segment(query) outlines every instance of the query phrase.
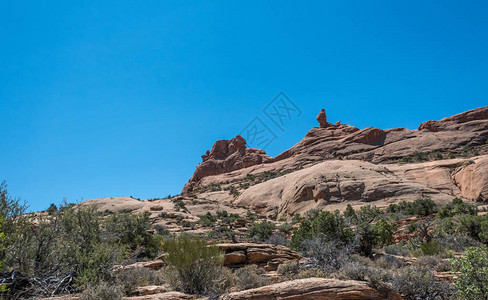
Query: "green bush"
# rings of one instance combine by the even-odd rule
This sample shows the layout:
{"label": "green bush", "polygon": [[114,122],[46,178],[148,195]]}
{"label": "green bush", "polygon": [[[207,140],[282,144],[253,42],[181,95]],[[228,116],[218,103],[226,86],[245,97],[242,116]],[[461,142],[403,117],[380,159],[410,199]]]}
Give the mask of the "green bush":
{"label": "green bush", "polygon": [[281,233],[273,233],[266,241],[266,243],[269,244],[276,245],[289,246],[289,240]]}
{"label": "green bush", "polygon": [[292,229],[293,228],[292,225],[286,222],[278,226],[278,230],[283,233],[286,234],[288,234]]}
{"label": "green bush", "polygon": [[164,244],[164,248],[167,253],[165,260],[168,266],[165,272],[169,283],[178,290],[191,294],[208,294],[219,291],[228,287],[226,283],[224,286],[219,286],[223,272],[223,254],[216,246],[208,245],[205,240],[200,238],[191,236],[186,234],[182,234],[174,239],[168,241]]}
{"label": "green bush", "polygon": [[379,247],[392,244],[394,242],[393,235],[395,228],[396,227],[394,223],[387,219],[381,219],[373,225],[372,230],[374,236],[374,240],[373,243],[375,247]]}
{"label": "green bush", "polygon": [[122,287],[108,283],[103,282],[97,285],[90,285],[82,292],[80,296],[80,300],[118,300],[123,299],[124,295]]}
{"label": "green bush", "polygon": [[402,299],[409,300],[416,300],[421,299],[425,300],[444,299],[449,299],[453,294],[453,290],[447,282],[438,281],[430,270],[424,268],[414,267],[406,267],[399,270],[395,275],[392,281],[392,287],[402,295]]}
{"label": "green bush", "polygon": [[255,288],[267,285],[271,283],[269,279],[263,276],[265,272],[264,269],[260,268],[255,265],[250,265],[240,268],[235,271],[236,281],[236,285],[239,290],[243,290]]}
{"label": "green bush", "polygon": [[164,283],[161,272],[146,268],[131,268],[119,270],[114,272],[115,281],[116,285],[121,286],[123,290],[126,295],[130,295],[134,293],[135,289],[138,287],[152,285],[161,285]]}
{"label": "green bush", "polygon": [[271,222],[266,220],[262,220],[261,222],[254,222],[250,227],[248,231],[249,238],[250,237],[256,239],[260,241],[264,241],[268,239],[272,234],[275,228],[275,224]]}
{"label": "green bush", "polygon": [[464,256],[457,258],[451,260],[453,271],[461,273],[455,281],[455,285],[458,291],[458,296],[462,299],[472,300],[479,299],[488,299],[488,247],[484,245],[480,247],[471,247],[466,249]]}
{"label": "green bush", "polygon": [[420,250],[420,254],[426,256],[435,255],[441,253],[444,249],[438,241],[428,241],[421,243],[419,250]]}
{"label": "green bush", "polygon": [[328,211],[323,211],[311,222],[311,230],[313,236],[323,236],[325,240],[332,241],[338,241],[347,244],[351,242],[354,234],[352,230],[345,222],[344,218],[340,215],[339,211],[332,213]]}
{"label": "green bush", "polygon": [[398,213],[420,217],[427,216],[436,212],[437,212],[437,206],[434,201],[429,198],[425,198],[421,199],[418,199],[412,202],[403,201],[397,204],[390,204],[386,211],[389,213]]}
{"label": "green bush", "polygon": [[199,219],[200,224],[204,227],[211,227],[216,222],[217,218],[213,216],[210,212],[207,212],[205,215],[199,216],[200,220]]}

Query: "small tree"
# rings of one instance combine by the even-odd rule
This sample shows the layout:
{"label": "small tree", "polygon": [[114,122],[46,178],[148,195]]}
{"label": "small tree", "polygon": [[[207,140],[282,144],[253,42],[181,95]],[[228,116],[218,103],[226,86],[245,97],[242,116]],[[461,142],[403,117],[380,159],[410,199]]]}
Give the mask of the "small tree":
{"label": "small tree", "polygon": [[473,300],[478,299],[488,299],[488,247],[484,245],[480,247],[471,247],[466,249],[463,257],[456,258],[451,261],[453,267],[453,271],[460,272],[459,276],[455,281],[455,285],[458,291],[458,295],[463,299]]}
{"label": "small tree", "polygon": [[259,239],[257,240],[263,241],[267,240],[272,234],[275,228],[275,224],[271,222],[266,220],[263,220],[260,222],[253,223],[249,229],[248,233],[249,237]]}
{"label": "small tree", "polygon": [[174,239],[168,241],[164,244],[164,248],[168,254],[165,260],[168,265],[167,275],[169,282],[179,290],[191,294],[206,294],[210,293],[217,283],[219,277],[222,273],[223,258],[223,254],[216,246],[208,245],[204,239],[191,236],[186,234],[182,234]]}

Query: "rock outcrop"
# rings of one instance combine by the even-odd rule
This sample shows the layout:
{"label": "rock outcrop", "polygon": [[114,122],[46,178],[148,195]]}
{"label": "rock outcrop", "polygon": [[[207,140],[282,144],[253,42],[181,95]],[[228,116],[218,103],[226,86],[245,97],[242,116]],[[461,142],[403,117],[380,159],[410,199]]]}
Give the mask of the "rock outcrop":
{"label": "rock outcrop", "polygon": [[[430,197],[437,202],[444,203],[451,201],[454,196],[450,194],[441,192],[423,183],[415,182],[401,176],[400,171],[396,174],[388,169],[388,165],[377,165],[367,162],[355,160],[330,160],[312,166],[250,187],[244,191],[235,201],[236,205],[250,208],[270,218],[275,218],[279,215],[292,215],[296,213],[302,213],[311,209],[342,209],[348,204],[360,206],[370,202],[382,200],[382,204],[374,203],[378,206],[386,206],[390,203],[398,202],[404,200],[413,200],[425,197]],[[446,168],[447,173],[450,168]]]}
{"label": "rock outcrop", "polygon": [[401,300],[400,296],[393,292],[383,293],[368,286],[366,282],[348,280],[344,280],[317,278],[309,278],[283,282],[254,289],[226,294],[221,297],[222,300],[272,300],[276,299],[289,300],[316,300],[320,299],[339,300],[355,300],[366,299],[371,300],[380,299]]}
{"label": "rock outcrop", "polygon": [[325,114],[325,109],[322,109],[318,115],[317,114],[316,120],[319,122],[320,126],[320,127],[324,128],[328,127],[329,123],[327,121],[326,112]]}
{"label": "rock outcrop", "polygon": [[230,267],[237,267],[246,264],[254,264],[263,265],[266,271],[275,271],[280,264],[286,263],[292,261],[298,261],[302,258],[297,252],[293,251],[286,247],[282,246],[277,246],[266,244],[240,243],[234,244],[226,243],[215,245],[225,252],[224,265]]}
{"label": "rock outcrop", "polygon": [[202,156],[202,162],[197,166],[193,175],[183,189],[183,193],[192,191],[194,187],[203,177],[225,173],[240,169],[259,164],[268,162],[272,160],[271,156],[266,155],[265,151],[259,149],[247,148],[245,139],[238,135],[234,138],[230,140],[219,140],[213,145],[212,149]]}
{"label": "rock outcrop", "polygon": [[466,161],[459,167],[453,171],[451,175],[455,183],[459,188],[461,197],[480,202],[488,202],[488,156],[484,156],[476,159]]}
{"label": "rock outcrop", "polygon": [[403,128],[389,129],[384,130],[371,127],[363,129],[340,123],[332,124],[327,122],[325,111],[321,111],[317,117],[320,126],[311,129],[301,141],[291,148],[273,158],[269,157],[261,150],[245,148],[245,142],[240,136],[229,141],[223,140],[216,143],[210,152],[203,156],[203,162],[197,166],[196,170],[189,182],[184,188],[182,192],[189,192],[200,186],[218,182],[218,175],[231,172],[234,178],[242,174],[264,172],[274,172],[293,171],[304,168],[321,161],[335,159],[346,160],[358,160],[376,163],[390,163],[417,155],[436,155],[444,159],[454,155],[467,157],[488,154],[488,107],[482,107],[437,121],[428,121],[421,124],[417,130],[411,130]]}

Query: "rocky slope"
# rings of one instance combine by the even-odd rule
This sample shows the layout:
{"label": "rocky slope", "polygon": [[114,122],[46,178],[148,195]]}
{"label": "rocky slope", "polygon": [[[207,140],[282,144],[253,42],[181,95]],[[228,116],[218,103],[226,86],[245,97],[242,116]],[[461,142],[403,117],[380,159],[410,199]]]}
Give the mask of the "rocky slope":
{"label": "rocky slope", "polygon": [[402,128],[384,130],[371,127],[362,130],[350,125],[328,123],[324,110],[316,117],[321,125],[309,131],[303,140],[290,149],[272,159],[261,150],[245,148],[245,139],[239,136],[229,141],[223,140],[216,143],[210,152],[203,156],[203,162],[196,167],[195,173],[184,188],[182,193],[194,197],[200,197],[243,207],[249,207],[271,218],[281,215],[289,215],[315,208],[341,209],[348,203],[359,205],[373,200],[378,207],[403,200],[414,200],[421,197],[430,197],[439,202],[450,201],[454,196],[479,201],[488,201],[488,143],[488,107],[483,107],[440,120],[423,122],[416,131]]}

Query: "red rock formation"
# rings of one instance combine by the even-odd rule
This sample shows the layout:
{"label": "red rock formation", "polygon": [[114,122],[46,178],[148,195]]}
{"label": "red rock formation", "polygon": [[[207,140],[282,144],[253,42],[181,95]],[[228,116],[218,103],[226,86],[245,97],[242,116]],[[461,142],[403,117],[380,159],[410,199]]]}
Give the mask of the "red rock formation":
{"label": "red rock formation", "polygon": [[225,173],[263,163],[269,162],[273,159],[267,155],[264,150],[250,148],[246,148],[246,140],[239,135],[230,140],[219,140],[213,145],[212,149],[202,156],[202,162],[197,166],[193,175],[183,189],[183,193],[191,192],[193,188],[203,177]]}
{"label": "red rock formation", "polygon": [[443,152],[445,157],[452,151],[460,152],[467,148],[477,146],[477,154],[488,154],[488,147],[486,143],[488,136],[488,107],[482,107],[437,121],[428,121],[421,124],[417,130],[412,130],[401,128],[383,130],[377,128],[369,127],[361,130],[353,126],[339,123],[333,124],[327,122],[325,110],[321,111],[317,117],[321,127],[312,128],[301,141],[291,148],[285,151],[274,158],[267,156],[264,151],[256,149],[249,149],[245,147],[245,140],[239,136],[229,141],[225,140],[217,141],[211,151],[202,156],[203,162],[197,166],[196,170],[189,182],[184,188],[182,192],[190,192],[203,177],[221,174],[265,163],[274,163],[277,170],[295,170],[311,162],[315,162],[325,159],[355,159],[377,163],[393,161],[411,155],[416,152]]}
{"label": "red rock formation", "polygon": [[316,118],[320,125],[320,127],[324,128],[328,127],[329,123],[327,121],[326,112],[325,114],[325,109],[322,109]]}

